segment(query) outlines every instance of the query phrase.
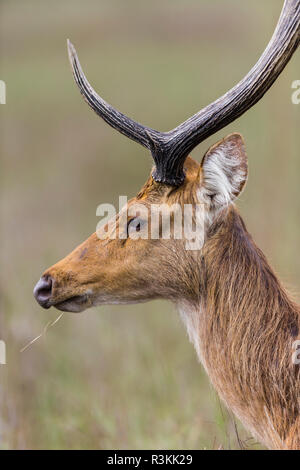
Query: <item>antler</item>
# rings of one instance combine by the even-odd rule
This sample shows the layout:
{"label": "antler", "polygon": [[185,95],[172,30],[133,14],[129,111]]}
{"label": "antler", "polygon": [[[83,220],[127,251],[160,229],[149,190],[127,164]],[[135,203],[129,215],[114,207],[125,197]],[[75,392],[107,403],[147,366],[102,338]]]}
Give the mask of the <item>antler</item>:
{"label": "antler", "polygon": [[113,127],[131,139],[139,143],[150,150],[155,163],[155,169],[152,175],[155,181],[175,186],[182,184],[184,180],[184,162],[189,153],[201,142],[239,117],[260,100],[282,71],[299,45],[300,37],[300,0],[285,0],[283,8],[275,31],[266,49],[258,61],[246,76],[235,86],[221,97],[169,132],[159,132],[136,122],[115,109],[101,98],[93,89],[87,80],[82,70],[75,50],[72,44],[68,41],[68,51],[74,77],[82,95],[94,111]]}

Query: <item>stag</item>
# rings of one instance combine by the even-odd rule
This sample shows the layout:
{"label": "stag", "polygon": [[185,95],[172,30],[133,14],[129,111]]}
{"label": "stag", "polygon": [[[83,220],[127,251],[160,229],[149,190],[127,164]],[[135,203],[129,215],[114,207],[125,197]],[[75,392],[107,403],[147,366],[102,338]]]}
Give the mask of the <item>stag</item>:
{"label": "stag", "polygon": [[[300,449],[300,366],[292,362],[293,343],[299,338],[300,306],[295,303],[277,278],[264,255],[256,245],[248,231],[234,203],[246,183],[248,170],[246,151],[242,136],[237,133],[231,134],[208,149],[200,165],[188,155],[201,142],[235,120],[261,99],[280,74],[297,48],[300,38],[300,0],[286,0],[274,33],[262,56],[246,76],[227,93],[169,132],[159,132],[136,122],[112,107],[95,92],[84,75],[73,45],[68,41],[69,57],[75,81],[88,105],[112,127],[150,150],[155,165],[147,181],[138,194],[128,202],[127,210],[137,203],[147,208],[154,204],[202,206],[203,212],[200,222],[204,235],[202,245],[196,249],[186,250],[185,239],[140,237],[100,237],[95,233],[63,259],[45,271],[33,290],[36,299],[43,308],[55,307],[65,312],[80,312],[92,306],[107,304],[140,302],[158,298],[168,299],[177,306],[198,356],[220,397],[257,439],[271,449]],[[125,230],[119,213],[115,221],[115,230],[128,231],[134,223],[137,231],[143,232],[143,216],[127,217]]]}

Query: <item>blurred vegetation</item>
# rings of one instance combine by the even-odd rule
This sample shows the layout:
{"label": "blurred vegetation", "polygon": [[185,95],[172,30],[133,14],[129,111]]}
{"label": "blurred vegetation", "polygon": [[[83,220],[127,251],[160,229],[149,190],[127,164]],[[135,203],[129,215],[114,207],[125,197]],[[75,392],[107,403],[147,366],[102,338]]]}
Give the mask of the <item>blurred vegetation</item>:
{"label": "blurred vegetation", "polygon": [[[67,313],[45,337],[21,354],[20,349],[59,314],[55,311],[43,311],[33,299],[32,289],[43,270],[61,258],[94,231],[97,223],[96,206],[102,202],[117,203],[119,194],[134,195],[146,179],[152,164],[146,151],[106,126],[83,102],[73,82],[66,54],[66,37],[74,42],[89,80],[103,97],[129,115],[145,124],[161,130],[168,130],[233,86],[254,64],[271,36],[281,9],[282,0],[241,2],[234,0],[172,0],[144,2],[135,0],[37,1],[0,1],[0,78],[7,83],[7,104],[1,107],[1,279],[0,336],[7,343],[7,366],[0,366],[0,448],[18,449],[149,448],[239,448],[233,417],[221,405],[210,385],[173,307],[164,301],[140,305],[96,308],[79,315]],[[263,100],[236,122],[197,148],[192,155],[199,160],[208,146],[232,130],[244,134],[250,163],[250,178],[239,204],[249,229],[283,280],[296,293],[300,275],[299,240],[299,139],[300,107],[291,103],[291,82],[299,78],[299,53]],[[251,448],[256,444],[238,424],[240,438]]]}

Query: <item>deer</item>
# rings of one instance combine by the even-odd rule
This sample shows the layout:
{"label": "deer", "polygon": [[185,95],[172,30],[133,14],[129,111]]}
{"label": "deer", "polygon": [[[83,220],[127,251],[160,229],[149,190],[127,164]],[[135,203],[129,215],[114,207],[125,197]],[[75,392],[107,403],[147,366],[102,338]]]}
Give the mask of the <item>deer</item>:
{"label": "deer", "polygon": [[[298,47],[300,39],[300,0],[285,0],[276,28],[268,45],[258,61],[242,80],[218,99],[169,132],[160,132],[136,122],[113,107],[101,98],[87,81],[73,45],[68,40],[68,52],[74,79],[85,101],[105,122],[124,135],[148,149],[154,161],[154,165],[147,181],[135,197],[128,201],[126,209],[130,209],[136,203],[148,209],[152,204],[201,206],[200,228],[204,235],[201,245],[196,249],[186,249],[185,238],[141,237],[99,237],[96,232],[64,258],[46,270],[34,288],[34,295],[38,303],[45,309],[52,307],[64,312],[81,312],[88,308],[105,304],[123,304],[143,302],[155,299],[166,299],[176,305],[198,357],[219,397],[259,442],[270,449],[300,449],[300,366],[292,361],[293,343],[299,339],[300,307],[283,286],[249,232],[235,204],[247,181],[248,163],[243,137],[238,133],[228,135],[207,150],[200,164],[190,156],[191,151],[200,143],[234,121],[259,101],[276,80]],[[134,225],[136,232],[143,233],[144,216],[126,217],[124,226],[120,212],[115,219],[115,230],[124,233]],[[152,223],[161,224],[161,219]]]}

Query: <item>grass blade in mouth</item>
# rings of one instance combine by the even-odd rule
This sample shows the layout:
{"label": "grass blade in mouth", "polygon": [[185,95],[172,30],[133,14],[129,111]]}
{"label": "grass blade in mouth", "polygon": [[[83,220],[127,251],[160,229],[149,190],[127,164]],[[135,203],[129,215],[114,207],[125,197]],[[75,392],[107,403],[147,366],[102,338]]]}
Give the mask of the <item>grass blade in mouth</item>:
{"label": "grass blade in mouth", "polygon": [[20,351],[20,353],[24,352],[27,348],[33,344],[39,339],[43,336],[45,335],[49,328],[53,327],[61,318],[64,314],[65,313],[61,313],[56,319],[47,323],[43,330],[41,334],[36,337],[24,346]]}

